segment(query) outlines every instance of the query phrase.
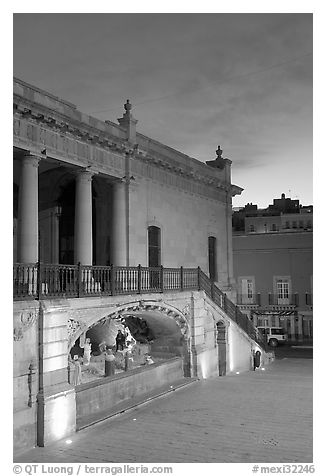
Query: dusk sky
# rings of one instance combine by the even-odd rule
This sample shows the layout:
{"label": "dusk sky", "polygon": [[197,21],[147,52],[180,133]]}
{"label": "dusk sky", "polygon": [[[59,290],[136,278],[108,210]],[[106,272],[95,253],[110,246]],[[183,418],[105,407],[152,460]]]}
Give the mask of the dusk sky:
{"label": "dusk sky", "polygon": [[224,156],[232,160],[232,182],[245,189],[241,196],[234,197],[233,206],[242,206],[251,201],[264,208],[282,193],[300,200],[303,205],[312,204],[312,14],[244,14],[198,14],[69,14],[14,14],[13,71],[15,76],[75,104],[83,112],[98,118],[115,122],[122,116],[124,103],[127,98],[131,101],[138,131],[201,161],[213,160],[218,144],[224,150]]}

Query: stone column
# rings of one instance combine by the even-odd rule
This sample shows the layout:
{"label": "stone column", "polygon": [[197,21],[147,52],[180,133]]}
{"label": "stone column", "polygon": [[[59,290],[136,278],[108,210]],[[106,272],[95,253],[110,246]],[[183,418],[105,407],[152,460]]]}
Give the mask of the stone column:
{"label": "stone column", "polygon": [[68,384],[68,338],[69,340],[68,322],[69,308],[67,304],[59,300],[46,300],[40,303],[38,326],[39,324],[39,391],[37,397],[37,442],[38,446],[46,446],[52,442],[61,439],[74,433],[76,429],[76,411],[75,388]]}
{"label": "stone column", "polygon": [[34,263],[38,261],[38,167],[40,158],[33,155],[26,154],[22,159],[21,164],[21,172],[19,192],[18,225],[18,250],[17,254],[18,262],[25,263]]}
{"label": "stone column", "polygon": [[113,213],[112,236],[112,261],[115,266],[127,266],[127,219],[126,212],[127,204],[126,200],[127,196],[127,192],[126,188],[128,185],[124,183],[118,183],[114,185],[113,192]]}
{"label": "stone column", "polygon": [[77,174],[76,183],[75,214],[75,228],[74,233],[75,263],[79,262],[84,265],[92,265],[92,180],[93,172],[86,170],[82,170]]}

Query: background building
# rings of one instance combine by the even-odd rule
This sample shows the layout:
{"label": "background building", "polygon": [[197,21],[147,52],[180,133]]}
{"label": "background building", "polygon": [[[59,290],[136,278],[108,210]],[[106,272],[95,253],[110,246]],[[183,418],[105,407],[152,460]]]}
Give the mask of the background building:
{"label": "background building", "polygon": [[252,319],[254,324],[260,326],[282,326],[287,332],[291,340],[311,339],[313,335],[312,303],[313,283],[313,206],[301,206],[298,200],[292,200],[282,195],[281,199],[275,199],[267,209],[258,209],[257,205],[248,204],[242,209],[233,213],[233,235],[234,273],[237,284],[237,302],[241,309]]}

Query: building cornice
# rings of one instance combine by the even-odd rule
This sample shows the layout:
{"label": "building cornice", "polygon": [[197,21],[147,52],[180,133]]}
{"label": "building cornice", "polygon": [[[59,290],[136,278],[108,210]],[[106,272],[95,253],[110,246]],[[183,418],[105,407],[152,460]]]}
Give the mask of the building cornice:
{"label": "building cornice", "polygon": [[[35,88],[31,89],[62,103],[70,109],[69,115],[23,96],[14,92],[14,119],[17,123],[14,127],[14,137],[23,145],[34,142],[29,149],[35,151],[39,148],[41,153],[42,148],[47,148],[46,139],[37,141],[31,137],[23,137],[24,133],[20,129],[17,121],[25,122],[25,130],[30,125],[38,129],[38,135],[46,135],[47,130],[59,136],[62,141],[64,137],[68,140],[86,144],[88,160],[81,157],[81,165],[92,163],[95,167],[100,166],[99,172],[107,173],[107,169],[104,158],[100,164],[96,163],[101,150],[106,154],[112,154],[116,157],[120,155],[120,161],[115,170],[122,169],[126,156],[131,157],[140,164],[147,165],[177,176],[187,181],[194,182],[212,189],[207,194],[210,198],[214,195],[213,191],[228,192],[233,196],[242,192],[241,188],[230,184],[219,172],[212,169],[201,162],[185,155],[165,145],[137,133],[137,137],[143,146],[148,142],[148,149],[141,148],[138,144],[132,145],[126,139],[124,129],[113,123],[101,121],[82,114],[74,105],[60,99]],[[62,153],[54,145],[49,152],[49,156],[59,160]],[[77,165],[79,157],[76,153],[74,159],[70,162],[70,158],[67,154],[64,160]],[[94,125],[89,124],[82,120],[85,116],[89,122],[94,121]],[[24,86],[32,87],[26,83],[16,80]],[[136,167],[140,170],[144,170],[144,167]],[[53,138],[52,143],[59,142]],[[154,150],[161,147],[162,151]],[[76,115],[75,119],[70,114]],[[175,157],[170,156],[175,152]],[[184,163],[189,159],[189,164]],[[167,153],[163,154],[166,148]],[[22,140],[18,140],[20,135]]]}

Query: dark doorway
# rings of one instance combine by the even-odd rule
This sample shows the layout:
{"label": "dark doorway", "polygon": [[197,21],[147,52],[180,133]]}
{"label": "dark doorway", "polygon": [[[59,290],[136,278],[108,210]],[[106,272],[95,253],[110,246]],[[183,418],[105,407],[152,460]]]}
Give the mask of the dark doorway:
{"label": "dark doorway", "polygon": [[216,238],[213,236],[209,236],[208,239],[208,250],[209,270],[209,276],[212,281],[216,281],[217,279],[216,266]]}
{"label": "dark doorway", "polygon": [[226,332],[225,323],[221,321],[219,321],[216,325],[217,336],[216,340],[218,348],[218,372],[219,376],[225,376],[226,374]]}
{"label": "dark doorway", "polygon": [[148,267],[157,267],[161,265],[161,229],[155,226],[149,226],[148,229]]}
{"label": "dark doorway", "polygon": [[148,264],[149,268],[157,268],[155,269],[149,270],[149,284],[151,290],[156,291],[160,288],[160,277],[161,277],[159,269],[157,269],[161,264],[161,229],[155,226],[149,226],[148,229]]}

